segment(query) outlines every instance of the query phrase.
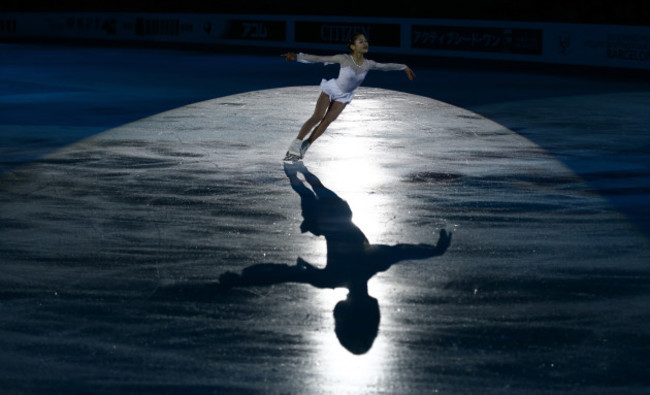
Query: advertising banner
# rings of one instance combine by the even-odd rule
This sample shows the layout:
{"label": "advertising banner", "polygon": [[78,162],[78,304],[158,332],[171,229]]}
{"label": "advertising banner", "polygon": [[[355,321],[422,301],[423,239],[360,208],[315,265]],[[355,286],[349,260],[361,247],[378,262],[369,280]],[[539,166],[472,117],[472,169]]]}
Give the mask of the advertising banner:
{"label": "advertising banner", "polygon": [[541,55],[543,50],[543,31],[539,29],[522,29],[491,27],[421,25],[412,25],[411,31],[412,39],[411,44],[412,48],[422,48],[436,50],[446,50],[476,52],[506,53],[536,55]]}
{"label": "advertising banner", "polygon": [[281,50],[319,50],[344,51],[344,44],[352,33],[359,32],[367,36],[374,52],[380,53],[493,60],[518,61],[635,69],[650,69],[650,26],[591,25],[523,22],[458,20],[327,17],[284,15],[173,14],[141,13],[72,13],[0,13],[0,40],[28,40],[105,42],[166,43],[171,45],[192,44],[208,46],[223,45],[239,45],[277,48]]}
{"label": "advertising banner", "polygon": [[299,20],[295,22],[295,42],[300,43],[329,44],[345,44],[349,37],[355,33],[363,33],[373,46],[388,47],[400,47],[401,43],[401,36],[400,25],[397,23],[390,24],[386,23],[327,21],[309,21]]}

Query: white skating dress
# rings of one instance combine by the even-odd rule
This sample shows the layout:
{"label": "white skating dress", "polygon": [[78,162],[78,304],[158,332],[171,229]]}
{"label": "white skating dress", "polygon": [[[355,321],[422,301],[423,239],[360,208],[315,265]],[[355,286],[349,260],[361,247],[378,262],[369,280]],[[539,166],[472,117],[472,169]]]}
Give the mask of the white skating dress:
{"label": "white skating dress", "polygon": [[296,60],[303,63],[320,63],[331,64],[336,63],[340,64],[339,74],[337,78],[328,80],[323,79],[320,84],[321,90],[329,96],[331,101],[338,101],[348,103],[352,100],[356,89],[361,85],[369,70],[397,71],[406,69],[407,65],[392,63],[379,63],[365,58],[361,65],[357,64],[349,54],[341,54],[330,56],[321,56],[299,53]]}

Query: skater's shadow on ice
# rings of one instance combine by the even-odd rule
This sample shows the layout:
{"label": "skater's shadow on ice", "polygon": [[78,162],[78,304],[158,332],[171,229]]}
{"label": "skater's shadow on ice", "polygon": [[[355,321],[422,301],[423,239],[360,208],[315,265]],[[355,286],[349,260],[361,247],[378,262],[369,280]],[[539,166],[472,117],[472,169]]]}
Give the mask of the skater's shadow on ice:
{"label": "skater's shadow on ice", "polygon": [[335,331],[340,343],[352,353],[359,354],[367,352],[371,347],[378,332],[380,314],[377,300],[368,294],[367,281],[377,273],[386,270],[392,265],[402,261],[424,259],[444,254],[451,241],[451,235],[441,229],[437,245],[423,244],[402,244],[392,245],[370,244],[364,234],[352,221],[352,212],[348,204],[333,192],[325,187],[315,175],[308,171],[304,165],[300,162],[293,164],[285,164],[285,172],[294,191],[300,195],[303,220],[300,231],[326,237],[327,257],[326,266],[321,269],[298,257],[296,265],[276,264],[256,264],[243,269],[241,273],[226,272],[220,276],[220,286],[224,289],[235,287],[258,286],[289,282],[310,284],[319,288],[332,288],[343,287],[349,290],[346,300],[339,301],[334,310]]}

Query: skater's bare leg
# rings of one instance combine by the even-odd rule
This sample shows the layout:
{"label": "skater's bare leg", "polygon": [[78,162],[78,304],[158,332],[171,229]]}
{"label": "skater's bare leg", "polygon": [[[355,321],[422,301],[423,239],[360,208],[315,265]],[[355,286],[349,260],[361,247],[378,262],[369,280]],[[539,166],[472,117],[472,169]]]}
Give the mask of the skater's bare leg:
{"label": "skater's bare leg", "polygon": [[[295,161],[303,158],[310,145],[321,135],[322,135],[330,124],[335,120],[345,107],[346,103],[336,101],[332,102],[327,94],[321,92],[312,115],[303,125],[297,137],[290,145],[284,160],[287,161]],[[308,134],[309,136],[305,141]]]}
{"label": "skater's bare leg", "polygon": [[328,95],[322,92],[318,99],[313,113],[311,117],[304,123],[297,137],[298,140],[303,140],[308,133],[320,122],[322,121],[330,105],[330,100]]}
{"label": "skater's bare leg", "polygon": [[316,139],[322,135],[330,124],[337,118],[346,106],[348,104],[338,101],[333,101],[329,107],[322,120],[314,130],[311,134],[308,139],[309,143],[313,143]]}

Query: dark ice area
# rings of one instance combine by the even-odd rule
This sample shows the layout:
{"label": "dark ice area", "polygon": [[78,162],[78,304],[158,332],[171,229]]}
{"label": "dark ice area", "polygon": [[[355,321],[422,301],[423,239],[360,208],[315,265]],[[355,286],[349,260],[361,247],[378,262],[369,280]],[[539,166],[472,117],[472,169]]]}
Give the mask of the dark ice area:
{"label": "dark ice area", "polygon": [[[320,79],[335,68],[287,63],[281,57],[189,51],[5,44],[0,46],[0,352],[0,387],[3,393],[188,394],[234,393],[357,394],[363,393],[534,394],[644,394],[650,386],[646,368],[650,359],[650,226],[648,221],[650,84],[646,80],[598,73],[518,68],[478,68],[446,62],[413,68],[419,77],[411,83],[400,73],[372,72],[352,103],[295,167],[282,163],[285,150],[314,106]],[[299,280],[298,270],[324,270],[351,240],[332,246],[325,233],[360,238],[355,228],[374,246],[411,246],[403,251],[420,251],[369,276],[364,302],[355,304],[345,288]],[[337,314],[351,311],[359,323],[377,329],[366,348],[347,347],[337,331]],[[440,243],[442,231],[453,236],[443,253],[431,253]],[[331,200],[309,203],[319,193]]]}

